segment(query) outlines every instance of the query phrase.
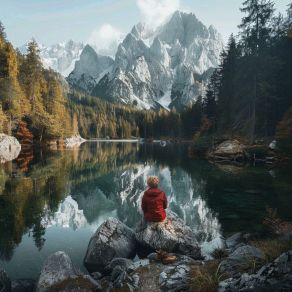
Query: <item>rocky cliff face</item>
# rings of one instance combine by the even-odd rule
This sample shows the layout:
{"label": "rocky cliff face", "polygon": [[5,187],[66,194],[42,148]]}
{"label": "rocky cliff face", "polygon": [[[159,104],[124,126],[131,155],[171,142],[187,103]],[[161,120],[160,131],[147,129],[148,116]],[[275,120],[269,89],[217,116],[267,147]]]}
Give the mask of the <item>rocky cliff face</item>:
{"label": "rocky cliff face", "polygon": [[[212,69],[218,65],[220,52],[223,46],[221,37],[213,26],[207,27],[197,19],[195,15],[176,11],[165,24],[153,31],[140,23],[134,27],[119,46],[113,63],[108,62],[107,74],[104,66],[99,67],[95,60],[96,56],[89,54],[87,59],[80,59],[73,72],[78,71],[77,78],[72,79],[72,84],[84,83],[83,89],[88,93],[98,96],[110,101],[136,105],[141,108],[154,108],[158,106],[181,108],[196,101],[197,97],[203,93],[206,85],[206,81],[210,75]],[[85,69],[89,63],[96,69],[89,72]],[[86,81],[81,78],[83,73],[86,77]],[[96,85],[89,80],[95,79]],[[104,72],[103,77],[100,72]]]}

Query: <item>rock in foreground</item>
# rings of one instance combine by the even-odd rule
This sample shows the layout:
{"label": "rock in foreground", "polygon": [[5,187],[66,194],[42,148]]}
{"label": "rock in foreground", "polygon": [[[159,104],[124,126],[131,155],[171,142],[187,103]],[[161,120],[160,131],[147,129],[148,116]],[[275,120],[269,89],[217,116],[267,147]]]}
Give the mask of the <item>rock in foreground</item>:
{"label": "rock in foreground", "polygon": [[118,220],[114,218],[109,218],[100,226],[90,240],[89,244],[84,261],[85,266],[89,272],[95,272],[97,271],[102,273],[106,272],[106,266],[110,263],[113,258],[121,257],[122,258],[134,258],[136,254],[136,241],[134,232],[128,227],[124,224]]}
{"label": "rock in foreground", "polygon": [[147,223],[143,220],[139,223],[136,229],[136,234],[137,242],[141,245],[141,249],[163,250],[169,252],[174,252],[180,254],[187,255],[195,259],[202,259],[201,251],[196,239],[195,235],[191,229],[191,228],[185,225],[184,221],[179,218],[175,213],[169,211],[166,218],[163,222],[153,223]]}
{"label": "rock in foreground", "polygon": [[99,288],[99,286],[97,282],[93,280],[90,276],[84,275],[80,272],[76,270],[70,258],[65,252],[59,251],[49,256],[46,260],[42,268],[40,276],[37,285],[37,291],[93,291]]}
{"label": "rock in foreground", "polygon": [[253,246],[247,245],[242,245],[234,250],[227,258],[222,261],[219,267],[219,269],[220,273],[225,274],[232,276],[236,276],[241,273],[244,268],[245,268],[247,264],[254,262],[254,263],[258,263],[264,260],[264,254],[257,248]]}
{"label": "rock in foreground", "polygon": [[275,260],[273,262],[263,266],[257,273],[249,275],[244,273],[240,278],[236,279],[228,279],[220,283],[219,287],[219,291],[222,292],[250,291],[271,291],[275,292],[279,291],[292,291],[292,251],[290,251],[282,254]]}

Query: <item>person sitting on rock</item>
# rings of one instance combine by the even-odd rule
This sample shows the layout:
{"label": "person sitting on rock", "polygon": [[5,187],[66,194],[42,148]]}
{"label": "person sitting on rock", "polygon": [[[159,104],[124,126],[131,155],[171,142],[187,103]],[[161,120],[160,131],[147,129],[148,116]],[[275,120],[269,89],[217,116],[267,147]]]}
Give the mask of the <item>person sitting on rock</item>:
{"label": "person sitting on rock", "polygon": [[[165,193],[158,188],[159,178],[155,176],[151,176],[147,178],[148,191],[146,190],[142,198],[142,202],[141,206],[144,214],[144,218],[146,222],[152,223],[156,223],[163,222],[166,217],[167,199]],[[158,250],[157,253],[157,260],[161,260],[164,264],[168,264],[172,263],[176,261],[176,255],[169,255],[166,251]]]}
{"label": "person sitting on rock", "polygon": [[149,176],[147,179],[147,184],[149,188],[146,190],[142,198],[142,205],[141,205],[144,215],[144,217],[147,222],[160,222],[164,221],[166,217],[166,213],[165,210],[167,207],[167,199],[165,193],[158,188],[159,180],[160,179],[156,176]]}

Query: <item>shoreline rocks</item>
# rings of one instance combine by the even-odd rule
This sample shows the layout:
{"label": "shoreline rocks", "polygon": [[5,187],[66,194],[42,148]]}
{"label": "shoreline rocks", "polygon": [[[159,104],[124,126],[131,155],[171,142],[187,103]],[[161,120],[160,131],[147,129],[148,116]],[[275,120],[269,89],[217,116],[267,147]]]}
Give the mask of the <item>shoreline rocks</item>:
{"label": "shoreline rocks", "polygon": [[221,282],[219,285],[219,292],[226,292],[249,291],[288,291],[292,291],[292,250],[291,250],[282,254],[272,262],[265,265],[261,268],[255,273],[250,275],[246,273],[242,274],[238,279],[230,278]]}
{"label": "shoreline rocks", "polygon": [[17,139],[15,137],[4,134],[0,134],[0,163],[4,163],[8,161],[10,161],[18,157],[19,154],[21,150],[21,146]]}
{"label": "shoreline rocks", "polygon": [[79,135],[74,135],[70,137],[64,139],[64,143],[67,148],[71,148],[80,146],[82,143],[86,141],[86,140]]}
{"label": "shoreline rocks", "polygon": [[[219,292],[255,291],[290,291],[292,287],[292,250],[284,253],[271,263],[265,264],[265,254],[258,248],[250,244],[252,235],[239,232],[231,236],[225,240],[225,257],[209,260],[201,260],[201,251],[193,231],[173,212],[168,212],[167,220],[159,223],[149,223],[141,222],[137,227],[136,233],[116,218],[108,218],[96,231],[90,240],[84,260],[84,265],[90,274],[86,275],[77,269],[73,264],[69,256],[63,251],[53,253],[45,260],[39,277],[37,281],[26,279],[11,282],[6,273],[0,270],[0,292],[35,291],[41,292],[52,291],[151,291],[188,291],[193,284],[192,280],[201,274],[207,278],[214,276],[214,264],[217,276],[224,280],[219,283]],[[156,252],[147,255],[146,259],[135,257],[140,247],[154,250],[163,249],[176,256],[176,261],[166,265],[158,257]],[[206,267],[212,269],[206,273]],[[250,268],[249,264],[255,265]]]}
{"label": "shoreline rocks", "polygon": [[232,276],[236,276],[245,268],[247,264],[252,262],[257,263],[258,263],[264,260],[264,254],[257,248],[253,246],[249,245],[244,245],[237,247],[229,256],[220,263],[219,268],[219,272],[223,274],[226,274]]}
{"label": "shoreline rocks", "polygon": [[233,161],[240,162],[244,160],[245,159],[245,155],[244,146],[237,140],[227,140],[223,142],[222,142],[207,154],[208,159],[212,160],[216,162]]}
{"label": "shoreline rocks", "polygon": [[112,259],[117,258],[124,258],[133,259],[136,254],[136,240],[135,236],[134,231],[118,220],[114,218],[109,218],[100,226],[90,240],[86,254],[84,260],[84,264],[89,272],[99,272],[103,273],[106,272],[106,266],[110,263]]}
{"label": "shoreline rocks", "polygon": [[185,225],[184,221],[177,216],[174,212],[168,211],[166,219],[163,222],[155,223],[144,222],[143,218],[136,228],[136,239],[140,246],[140,250],[144,248],[151,251],[160,250],[160,249],[168,252],[172,252],[180,254],[187,255],[195,259],[202,259],[201,250],[196,239],[196,237],[191,228]]}
{"label": "shoreline rocks", "polygon": [[69,256],[63,251],[59,251],[50,255],[44,263],[38,280],[37,287],[36,291],[42,292],[47,291],[88,291],[92,291],[99,288],[99,284],[92,278],[88,275],[85,275],[77,270],[74,266]]}

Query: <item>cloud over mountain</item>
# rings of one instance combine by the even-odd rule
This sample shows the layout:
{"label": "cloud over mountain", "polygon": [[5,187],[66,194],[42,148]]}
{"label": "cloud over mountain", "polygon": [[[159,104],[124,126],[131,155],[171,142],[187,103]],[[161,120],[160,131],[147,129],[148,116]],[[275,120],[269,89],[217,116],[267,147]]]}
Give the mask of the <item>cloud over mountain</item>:
{"label": "cloud over mountain", "polygon": [[161,24],[175,11],[180,9],[180,0],[136,0],[136,3],[141,13],[143,18],[143,22],[155,28],[156,27]]}
{"label": "cloud over mountain", "polygon": [[123,33],[118,29],[112,25],[108,23],[105,23],[97,29],[92,32],[87,42],[89,44],[93,47],[94,47],[97,52],[102,55],[114,56],[116,52],[118,45],[121,41],[123,37]]}

